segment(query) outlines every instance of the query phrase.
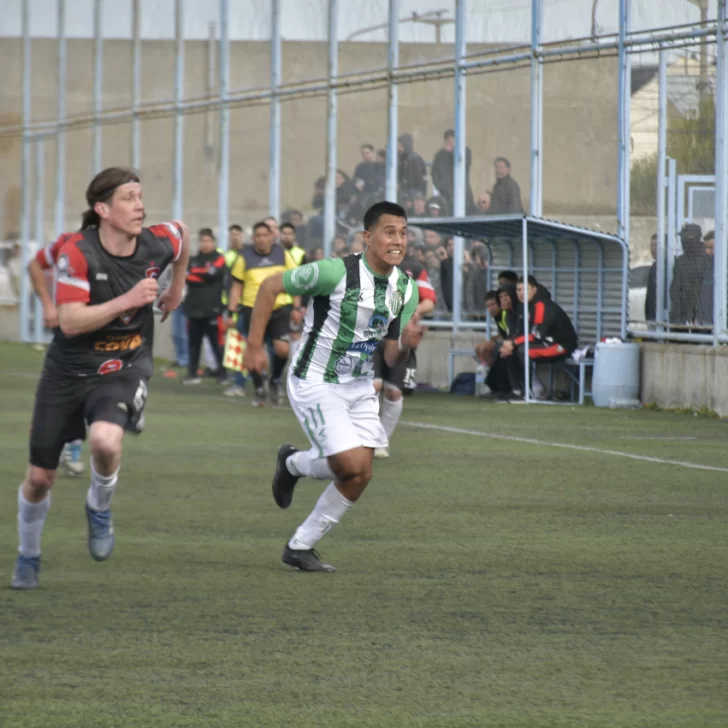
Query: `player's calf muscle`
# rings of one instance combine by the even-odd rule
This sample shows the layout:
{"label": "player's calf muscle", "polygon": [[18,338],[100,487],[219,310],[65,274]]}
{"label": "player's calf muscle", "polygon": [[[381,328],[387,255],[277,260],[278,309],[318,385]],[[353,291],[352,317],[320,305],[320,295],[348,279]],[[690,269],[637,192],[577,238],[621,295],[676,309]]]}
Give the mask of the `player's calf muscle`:
{"label": "player's calf muscle", "polygon": [[328,463],[335,475],[337,487],[346,498],[355,502],[363,492],[372,477],[372,453],[371,449],[361,447],[336,454],[328,458]]}

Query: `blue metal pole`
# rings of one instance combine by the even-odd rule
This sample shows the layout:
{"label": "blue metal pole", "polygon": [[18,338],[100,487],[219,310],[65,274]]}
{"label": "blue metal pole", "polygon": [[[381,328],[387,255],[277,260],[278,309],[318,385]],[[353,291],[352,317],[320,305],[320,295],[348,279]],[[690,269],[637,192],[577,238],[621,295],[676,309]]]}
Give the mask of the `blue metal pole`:
{"label": "blue metal pole", "polygon": [[[460,218],[466,215],[466,84],[465,72],[462,66],[466,53],[465,0],[456,0],[455,21],[455,125],[453,207],[453,215]],[[464,242],[463,237],[458,236],[454,238],[453,283],[453,330],[457,331],[462,322],[462,269]]]}
{"label": "blue metal pole", "polygon": [[[676,240],[678,232],[676,227],[677,209],[677,195],[676,191],[677,185],[677,173],[676,160],[668,157],[667,209],[667,245],[665,283],[665,303],[667,312],[669,312],[671,305],[671,301],[670,290],[672,282],[674,270],[674,263],[677,254],[676,247]],[[669,314],[666,318],[669,322]]]}
{"label": "blue metal pole", "polygon": [[94,71],[93,94],[94,120],[92,174],[94,175],[102,170],[102,130],[100,116],[102,112],[103,70],[103,49],[102,24],[102,0],[95,0],[94,7]]}
{"label": "blue metal pole", "polygon": [[21,261],[22,259],[20,286],[20,335],[23,342],[30,342],[29,318],[30,284],[27,272],[29,261],[30,224],[31,214],[31,148],[32,140],[29,127],[31,122],[31,99],[32,49],[29,24],[30,0],[23,0],[22,9],[23,57],[23,143],[21,177]]}
{"label": "blue metal pole", "polygon": [[399,66],[399,41],[398,37],[399,21],[399,0],[389,0],[388,33],[388,70],[389,74],[388,91],[388,133],[386,167],[386,200],[397,201],[398,171],[398,156],[397,151],[398,129],[398,86],[394,77],[394,72]]}
{"label": "blue metal pole", "polygon": [[59,236],[65,230],[65,189],[66,167],[66,134],[64,124],[66,113],[66,82],[67,48],[65,33],[65,0],[58,0],[57,29],[57,104],[56,119],[57,123],[55,155],[55,205],[54,228],[55,235]]}
{"label": "blue metal pole", "polygon": [[324,237],[323,244],[324,254],[327,258],[331,252],[331,247],[336,227],[336,180],[337,158],[337,90],[332,84],[338,74],[338,29],[337,16],[338,4],[337,0],[329,0],[328,9],[328,79],[329,85],[327,101],[327,170],[324,215]]}
{"label": "blue metal pole", "polygon": [[530,212],[531,216],[542,216],[542,134],[543,90],[542,62],[538,55],[540,50],[542,0],[532,0],[532,17],[531,40],[532,55],[531,62],[531,115],[530,122],[531,144],[531,171]]}
{"label": "blue metal pole", "polygon": [[667,158],[666,149],[667,114],[667,53],[664,49],[659,51],[658,96],[658,146],[657,183],[657,221],[656,232],[657,236],[656,257],[656,320],[658,324],[665,322],[665,277],[666,265],[665,226],[665,178]]}
{"label": "blue metal pole", "polygon": [[230,149],[230,125],[228,101],[229,79],[229,7],[228,0],[219,0],[220,27],[219,56],[219,85],[220,121],[220,155],[219,178],[218,207],[218,234],[219,244],[226,250],[228,243],[227,233],[228,227]]}
{"label": "blue metal pole", "polygon": [[172,215],[175,220],[183,219],[184,181],[184,114],[180,105],[184,97],[184,73],[185,69],[184,52],[184,0],[176,0],[175,5],[175,102],[176,106],[175,119],[175,150],[173,166],[173,206]]}
{"label": "blue metal pole", "polygon": [[523,395],[526,402],[531,402],[530,389],[530,355],[529,332],[529,315],[528,282],[529,268],[527,218],[524,215],[522,222],[522,255],[523,273],[522,271],[523,283],[522,288],[524,297],[523,306],[524,360],[524,390]]}
{"label": "blue metal pole", "polygon": [[718,0],[718,27],[716,57],[716,82],[715,103],[716,107],[715,142],[715,246],[714,269],[714,325],[713,329],[715,346],[719,343],[718,338],[726,329],[726,300],[728,255],[726,237],[728,233],[728,181],[728,89],[728,50],[726,46],[728,39],[728,0]]}
{"label": "blue metal pole", "polygon": [[[44,186],[45,178],[45,139],[41,136],[37,138],[35,149],[35,226],[34,235],[37,249],[43,247],[46,241],[44,226],[44,214],[45,192]],[[42,343],[44,338],[43,333],[43,310],[40,299],[36,296],[34,300],[34,333],[33,338],[36,343]]]}
{"label": "blue metal pole", "polygon": [[271,15],[271,85],[270,132],[269,213],[279,221],[280,215],[281,155],[281,104],[278,92],[281,84],[282,72],[281,48],[280,13],[280,0],[272,0]]}
{"label": "blue metal pole", "polygon": [[131,163],[133,168],[139,170],[141,162],[140,145],[140,121],[138,116],[141,94],[141,13],[140,0],[133,0],[132,41],[132,126],[131,153]]}
{"label": "blue metal pole", "polygon": [[618,73],[618,198],[617,210],[618,234],[629,245],[629,172],[630,130],[629,126],[630,116],[631,91],[630,62],[627,43],[631,8],[631,0],[619,0]]}

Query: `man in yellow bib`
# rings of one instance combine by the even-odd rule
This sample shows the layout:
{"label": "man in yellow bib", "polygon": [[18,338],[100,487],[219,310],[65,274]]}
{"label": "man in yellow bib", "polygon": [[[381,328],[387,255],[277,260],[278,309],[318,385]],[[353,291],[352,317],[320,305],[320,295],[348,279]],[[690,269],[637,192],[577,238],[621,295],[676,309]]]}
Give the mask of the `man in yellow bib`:
{"label": "man in yellow bib", "polygon": [[[252,313],[258,291],[264,280],[272,275],[297,268],[296,264],[288,252],[280,244],[275,243],[272,228],[265,222],[257,222],[253,228],[253,245],[242,248],[231,270],[232,280],[228,305],[229,320],[238,312],[237,329],[246,339]],[[269,394],[272,405],[280,405],[280,379],[288,359],[290,324],[300,324],[300,298],[283,293],[276,298],[274,308],[265,333],[266,339],[271,341],[274,352],[269,385]],[[266,393],[261,372],[251,372],[256,391],[253,406],[259,407],[265,405]],[[230,322],[228,326],[236,325]]]}

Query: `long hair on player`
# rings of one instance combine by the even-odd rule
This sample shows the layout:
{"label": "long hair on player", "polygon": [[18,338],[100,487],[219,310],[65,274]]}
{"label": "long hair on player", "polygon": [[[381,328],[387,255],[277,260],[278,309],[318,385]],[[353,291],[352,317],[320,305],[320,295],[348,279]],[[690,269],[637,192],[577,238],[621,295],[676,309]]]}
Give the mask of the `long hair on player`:
{"label": "long hair on player", "polygon": [[140,183],[140,177],[135,170],[123,167],[110,167],[99,172],[91,181],[86,191],[86,199],[89,209],[83,212],[81,230],[99,226],[101,221],[94,208],[97,202],[108,202],[112,197],[115,191],[120,186],[132,182]]}

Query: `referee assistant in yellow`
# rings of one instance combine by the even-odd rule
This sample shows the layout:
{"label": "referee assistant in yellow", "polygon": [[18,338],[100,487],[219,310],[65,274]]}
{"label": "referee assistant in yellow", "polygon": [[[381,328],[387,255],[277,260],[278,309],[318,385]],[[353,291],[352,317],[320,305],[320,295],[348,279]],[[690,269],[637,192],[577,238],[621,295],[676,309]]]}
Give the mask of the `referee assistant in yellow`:
{"label": "referee assistant in yellow", "polygon": [[[232,282],[229,297],[228,310],[229,314],[228,327],[234,326],[231,315],[239,312],[237,326],[242,336],[247,338],[253,308],[259,288],[265,279],[271,276],[297,267],[293,259],[283,246],[274,242],[273,232],[267,222],[257,222],[253,229],[253,246],[243,246],[231,270]],[[280,404],[280,379],[287,362],[289,353],[289,336],[291,324],[299,325],[301,321],[300,298],[283,293],[276,298],[274,308],[265,333],[266,340],[272,342],[273,356],[269,386],[270,402],[275,405]],[[264,382],[260,372],[250,372],[256,391],[253,406],[264,406],[266,397]]]}

